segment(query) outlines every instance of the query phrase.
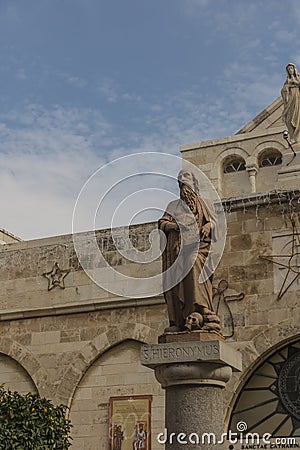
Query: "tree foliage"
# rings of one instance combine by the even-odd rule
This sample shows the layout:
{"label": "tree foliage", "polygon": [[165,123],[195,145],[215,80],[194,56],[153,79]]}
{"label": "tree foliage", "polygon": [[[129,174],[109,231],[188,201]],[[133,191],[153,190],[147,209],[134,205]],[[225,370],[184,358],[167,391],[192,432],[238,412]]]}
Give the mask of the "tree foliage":
{"label": "tree foliage", "polygon": [[67,450],[71,444],[69,435],[71,427],[70,420],[66,418],[66,413],[67,407],[63,405],[55,406],[50,401],[35,394],[30,393],[23,395],[17,392],[8,391],[2,386],[0,386],[0,450]]}

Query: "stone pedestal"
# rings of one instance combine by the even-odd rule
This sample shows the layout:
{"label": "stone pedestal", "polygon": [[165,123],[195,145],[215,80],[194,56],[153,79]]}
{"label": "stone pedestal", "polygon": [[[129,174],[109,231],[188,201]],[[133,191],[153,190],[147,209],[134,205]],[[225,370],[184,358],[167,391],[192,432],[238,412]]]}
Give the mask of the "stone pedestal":
{"label": "stone pedestal", "polygon": [[241,355],[221,340],[198,340],[200,341],[162,343],[154,345],[146,345],[141,348],[141,361],[143,365],[154,369],[156,378],[166,391],[165,402],[165,427],[159,436],[154,436],[151,438],[164,444],[166,450],[179,450],[212,449],[217,450],[227,448],[225,443],[220,443],[224,431],[222,389],[230,378],[233,371],[241,371]]}

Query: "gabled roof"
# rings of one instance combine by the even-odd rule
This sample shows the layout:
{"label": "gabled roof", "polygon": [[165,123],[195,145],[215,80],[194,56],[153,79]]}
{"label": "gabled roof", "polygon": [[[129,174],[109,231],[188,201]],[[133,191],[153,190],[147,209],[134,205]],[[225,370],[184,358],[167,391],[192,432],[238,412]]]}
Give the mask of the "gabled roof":
{"label": "gabled roof", "polygon": [[9,243],[18,242],[22,241],[22,239],[10,233],[4,229],[0,228],[0,244],[5,244]]}
{"label": "gabled roof", "polygon": [[281,96],[270,105],[266,108],[259,114],[241,129],[235,134],[242,134],[254,131],[254,130],[258,132],[268,130],[272,128],[275,128],[284,126],[284,123],[282,119],[283,104]]}

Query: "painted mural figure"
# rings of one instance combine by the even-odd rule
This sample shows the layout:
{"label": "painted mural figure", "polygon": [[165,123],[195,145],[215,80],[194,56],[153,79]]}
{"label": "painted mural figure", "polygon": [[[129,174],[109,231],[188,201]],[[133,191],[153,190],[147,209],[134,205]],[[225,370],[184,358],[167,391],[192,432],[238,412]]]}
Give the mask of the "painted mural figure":
{"label": "painted mural figure", "polygon": [[290,62],[286,67],[287,78],[281,91],[281,95],[283,100],[284,107],[282,116],[288,130],[290,139],[294,143],[299,142],[300,132],[300,77],[298,73],[297,69],[295,65]]}
{"label": "painted mural figure", "polygon": [[139,423],[141,424],[135,426],[134,439],[133,446],[133,450],[145,450],[146,448],[146,442],[147,436],[142,423]]}
{"label": "painted mural figure", "polygon": [[[164,297],[167,305],[170,326],[166,328],[164,332],[177,332],[185,329],[186,319],[193,313],[197,312],[203,316],[203,328],[220,331],[220,321],[213,311],[212,302],[212,275],[207,276],[203,282],[199,281],[206,262],[212,240],[216,233],[216,216],[212,204],[200,196],[197,180],[190,170],[184,169],[178,173],[178,180],[180,191],[180,198],[169,203],[163,216],[158,222],[158,226],[165,234],[167,242],[162,256]],[[181,273],[188,269],[183,278]],[[173,271],[167,270],[176,267]]]}
{"label": "painted mural figure", "polygon": [[122,450],[122,442],[124,438],[124,433],[122,430],[122,426],[120,425],[116,425],[115,423],[113,430],[113,450]]}

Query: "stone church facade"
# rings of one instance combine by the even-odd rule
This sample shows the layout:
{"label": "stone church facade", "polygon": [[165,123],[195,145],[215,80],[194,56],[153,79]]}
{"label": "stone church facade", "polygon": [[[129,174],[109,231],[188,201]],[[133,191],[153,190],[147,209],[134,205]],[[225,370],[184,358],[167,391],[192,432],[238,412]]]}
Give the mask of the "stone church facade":
{"label": "stone church facade", "polygon": [[[183,160],[191,161],[205,173],[215,186],[223,201],[228,227],[226,246],[221,262],[214,275],[214,306],[220,317],[226,342],[242,353],[243,371],[234,375],[224,390],[224,413],[226,430],[235,428],[238,421],[246,421],[249,430],[281,436],[300,436],[300,322],[299,318],[300,284],[300,150],[295,144],[296,157],[292,160],[292,153],[282,135],[284,126],[281,120],[282,102],[278,99],[234,136],[183,146],[181,150]],[[93,283],[79,264],[71,235],[28,241],[22,241],[4,230],[0,231],[0,381],[12,390],[37,392],[55,402],[68,404],[73,425],[73,450],[100,450],[109,448],[110,399],[114,397],[149,396],[151,400],[151,448],[155,450],[162,447],[155,438],[164,429],[164,393],[150,369],[140,365],[140,348],[143,343],[155,343],[168,323],[163,296],[131,298],[115,296]],[[159,259],[148,265],[134,265],[117,253],[109,230],[98,230],[95,235],[107,261],[122,273],[140,277],[149,276],[160,271],[161,263]],[[139,251],[147,250],[149,233],[156,227],[156,222],[131,226],[130,235]],[[123,449],[132,448],[132,442],[123,441]],[[83,238],[89,239],[90,233],[84,233]],[[103,279],[108,275],[103,267]]]}

